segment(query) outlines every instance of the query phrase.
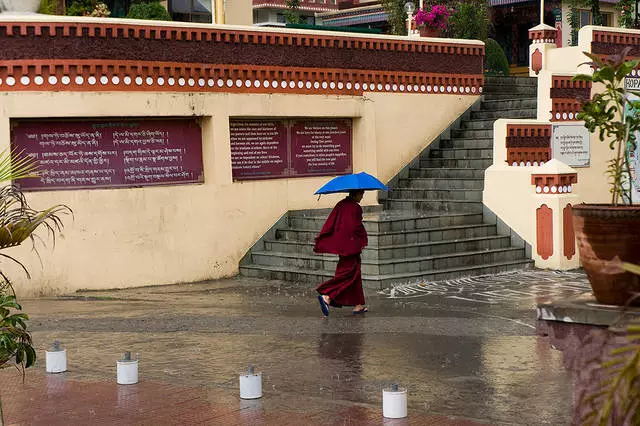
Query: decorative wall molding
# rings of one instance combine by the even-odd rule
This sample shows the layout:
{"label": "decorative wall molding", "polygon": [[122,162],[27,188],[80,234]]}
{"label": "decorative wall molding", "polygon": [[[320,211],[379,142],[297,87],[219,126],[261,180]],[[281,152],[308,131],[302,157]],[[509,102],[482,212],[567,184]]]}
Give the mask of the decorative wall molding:
{"label": "decorative wall molding", "polygon": [[583,103],[587,100],[591,98],[591,82],[579,81],[572,81],[572,76],[554,76],[552,78],[552,85],[550,91],[550,95],[552,102],[551,121],[578,121],[577,115],[580,111]]}
{"label": "decorative wall molding", "polygon": [[506,140],[507,156],[506,163],[512,166],[541,166],[551,159],[551,126],[543,124],[507,124],[507,136]]}
{"label": "decorative wall molding", "polygon": [[532,174],[531,179],[531,184],[535,186],[537,194],[565,194],[573,192],[573,187],[577,182],[577,173],[568,173],[566,174]]}
{"label": "decorative wall molding", "polygon": [[480,95],[483,83],[482,66],[484,46],[476,44],[464,44],[378,37],[374,38],[323,34],[230,29],[215,27],[174,27],[95,22],[0,22],[0,91],[49,90],[97,91],[161,89],[171,91],[222,91],[270,93],[276,92],[310,94],[318,93],[358,95],[367,92],[422,93]]}
{"label": "decorative wall molding", "polygon": [[598,30],[594,30],[593,33],[591,45],[591,53],[603,55],[608,55],[618,53],[625,47],[632,47],[632,51],[628,55],[639,57],[640,55],[640,34],[633,34],[626,32],[619,32]]}

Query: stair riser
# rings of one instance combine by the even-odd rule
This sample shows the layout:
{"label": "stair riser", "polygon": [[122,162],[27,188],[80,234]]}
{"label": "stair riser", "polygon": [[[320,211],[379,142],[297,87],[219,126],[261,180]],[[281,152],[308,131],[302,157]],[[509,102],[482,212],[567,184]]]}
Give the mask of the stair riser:
{"label": "stair riser", "polygon": [[[447,241],[416,244],[409,247],[395,246],[390,246],[382,248],[374,247],[369,247],[364,250],[362,254],[362,260],[387,260],[430,256],[448,253],[506,248],[510,246],[510,238],[507,236],[490,236],[468,241],[446,242]],[[269,251],[283,253],[294,253],[306,255],[313,255],[313,245],[309,243],[293,243],[275,242],[265,242],[265,251]]]}
{"label": "stair riser", "polygon": [[480,179],[473,180],[455,179],[399,179],[399,189],[405,188],[418,189],[434,189],[438,190],[455,189],[478,190],[483,190],[484,186],[484,181]]}
{"label": "stair riser", "polygon": [[[363,277],[363,288],[374,290],[379,290],[396,286],[402,284],[411,283],[419,281],[437,281],[455,279],[463,277],[504,273],[510,271],[527,269],[531,269],[534,265],[534,261],[522,261],[510,265],[492,266],[479,266],[469,270],[445,272],[418,273],[411,277],[401,280],[394,278],[377,280],[367,277]],[[241,275],[248,277],[296,282],[305,285],[317,285],[331,278],[332,274],[328,271],[310,274],[298,271],[292,272],[261,270],[255,269],[248,267],[240,267],[240,271]]]}
{"label": "stair riser", "polygon": [[[368,238],[369,245],[373,247],[403,244],[409,244],[468,238],[483,237],[497,234],[495,225],[478,225],[470,228],[455,228],[431,231],[426,230],[420,231],[409,231],[401,233],[391,234],[369,235]],[[317,233],[314,231],[290,230],[277,230],[276,235],[278,240],[291,241],[312,243]]]}
{"label": "stair riser", "polygon": [[[264,246],[266,251],[285,253],[294,253],[306,255],[316,254],[313,251],[313,244],[309,242],[297,242],[293,243],[291,242],[267,241]],[[362,251],[362,260],[378,260],[378,247],[369,246]]]}
{"label": "stair riser", "polygon": [[436,178],[459,179],[484,179],[485,169],[468,169],[454,170],[442,168],[440,169],[429,169],[423,168],[421,169],[410,169],[409,174],[410,178]]}
{"label": "stair riser", "polygon": [[510,100],[520,98],[528,98],[535,97],[537,93],[537,90],[532,93],[519,94],[517,93],[486,93],[488,94],[483,93],[483,101],[506,100]]}
{"label": "stair riser", "polygon": [[492,128],[489,130],[456,130],[452,131],[452,138],[475,139],[488,139],[493,140],[493,132]]}
{"label": "stair riser", "polygon": [[493,146],[493,139],[479,139],[473,138],[469,139],[455,138],[457,139],[441,140],[439,145],[441,149],[453,148],[458,149],[488,149],[492,150]]}
{"label": "stair riser", "polygon": [[[364,226],[368,232],[412,231],[418,229],[433,228],[458,225],[478,224],[482,223],[482,215],[474,214],[468,215],[447,215],[431,217],[408,219],[402,219],[378,222],[364,220]],[[313,218],[291,217],[289,223],[291,228],[308,230],[319,232],[325,220],[321,218]]]}
{"label": "stair riser", "polygon": [[442,190],[416,189],[397,189],[390,194],[390,199],[418,199],[441,200],[455,200],[478,201],[482,201],[482,190],[458,190],[460,191]]}
{"label": "stair riser", "polygon": [[429,151],[429,158],[456,159],[485,158],[491,158],[493,155],[493,149],[433,149]]}
{"label": "stair riser", "polygon": [[538,78],[532,77],[525,77],[503,76],[485,76],[484,87],[507,86],[530,86],[537,87]]}
{"label": "stair riser", "polygon": [[497,236],[469,241],[449,242],[444,242],[436,244],[426,244],[407,247],[398,247],[378,249],[377,252],[378,259],[383,260],[398,259],[439,255],[447,253],[452,253],[468,251],[506,248],[510,246],[510,238],[506,236]]}
{"label": "stair riser", "polygon": [[501,111],[487,111],[471,112],[471,119],[482,119],[480,120],[488,119],[511,118],[534,119],[537,115],[537,109],[513,109],[515,110]]}
{"label": "stair riser", "polygon": [[391,199],[383,201],[386,208],[394,210],[408,210],[419,211],[427,213],[467,212],[472,213],[481,213],[483,210],[483,204],[480,202],[456,202],[434,201],[422,202],[424,201],[402,200],[398,200]]}
{"label": "stair riser", "polygon": [[505,100],[486,102],[482,102],[481,106],[481,110],[486,111],[504,110],[511,109],[530,109],[537,108],[537,99],[512,99],[510,100]]}
{"label": "stair riser", "polygon": [[469,121],[463,121],[461,124],[461,129],[478,130],[493,130],[494,120],[471,120]]}
{"label": "stair riser", "polygon": [[506,96],[511,95],[515,98],[522,97],[533,97],[537,96],[537,86],[512,86],[496,85],[494,86],[487,86],[483,88],[483,95],[504,95]]}
{"label": "stair riser", "polygon": [[[455,268],[501,262],[513,261],[522,259],[524,255],[524,249],[507,249],[498,252],[482,253],[471,255],[457,255],[453,254],[449,257],[419,261],[403,261],[386,264],[362,263],[361,270],[363,275],[384,275],[413,273]],[[266,266],[287,267],[309,270],[323,270],[331,273],[336,270],[338,260],[337,256],[320,259],[314,259],[290,257],[282,257],[257,254],[253,254],[253,260],[255,264]]]}
{"label": "stair riser", "polygon": [[420,167],[425,168],[462,168],[485,169],[493,164],[493,160],[490,158],[483,159],[420,159]]}

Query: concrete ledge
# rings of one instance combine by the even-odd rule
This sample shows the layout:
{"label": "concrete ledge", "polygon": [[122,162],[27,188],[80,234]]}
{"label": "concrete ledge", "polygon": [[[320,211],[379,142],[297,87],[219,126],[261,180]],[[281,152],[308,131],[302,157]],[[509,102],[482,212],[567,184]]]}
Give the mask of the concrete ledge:
{"label": "concrete ledge", "polygon": [[603,326],[610,326],[621,319],[624,320],[640,316],[640,308],[637,307],[624,310],[619,306],[604,305],[600,304],[589,294],[580,297],[538,304],[536,312],[537,319],[540,320]]}

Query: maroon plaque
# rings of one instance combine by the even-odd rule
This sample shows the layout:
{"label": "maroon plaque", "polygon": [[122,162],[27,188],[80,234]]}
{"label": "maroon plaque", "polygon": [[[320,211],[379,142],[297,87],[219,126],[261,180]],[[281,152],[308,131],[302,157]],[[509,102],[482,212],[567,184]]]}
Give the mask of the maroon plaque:
{"label": "maroon plaque", "polygon": [[325,120],[266,120],[232,119],[230,125],[232,172],[233,180],[263,179],[312,176],[329,176],[352,173],[352,123],[350,119]]}
{"label": "maroon plaque", "polygon": [[230,133],[232,172],[233,180],[285,177],[288,173],[288,157],[287,128],[284,121],[250,120],[230,120]]}
{"label": "maroon plaque", "polygon": [[25,190],[38,190],[127,187],[174,184],[199,183],[204,182],[202,156],[202,131],[195,119],[120,119],[100,120],[88,119],[73,121],[47,121],[19,120],[12,123],[12,147],[38,160],[40,177],[19,180],[15,183]]}
{"label": "maroon plaque", "polygon": [[320,121],[309,120],[305,121],[293,121],[291,128],[291,174],[297,176],[319,176],[347,174],[352,172],[352,136],[350,120],[340,120]]}

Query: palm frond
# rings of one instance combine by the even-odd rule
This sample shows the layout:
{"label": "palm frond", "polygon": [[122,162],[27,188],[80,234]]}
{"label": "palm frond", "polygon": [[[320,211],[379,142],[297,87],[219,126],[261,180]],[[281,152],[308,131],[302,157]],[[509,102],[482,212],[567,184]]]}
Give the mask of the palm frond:
{"label": "palm frond", "polygon": [[39,167],[36,159],[25,154],[24,151],[19,151],[16,149],[6,149],[0,152],[0,182],[4,182],[28,178],[37,177]]}

